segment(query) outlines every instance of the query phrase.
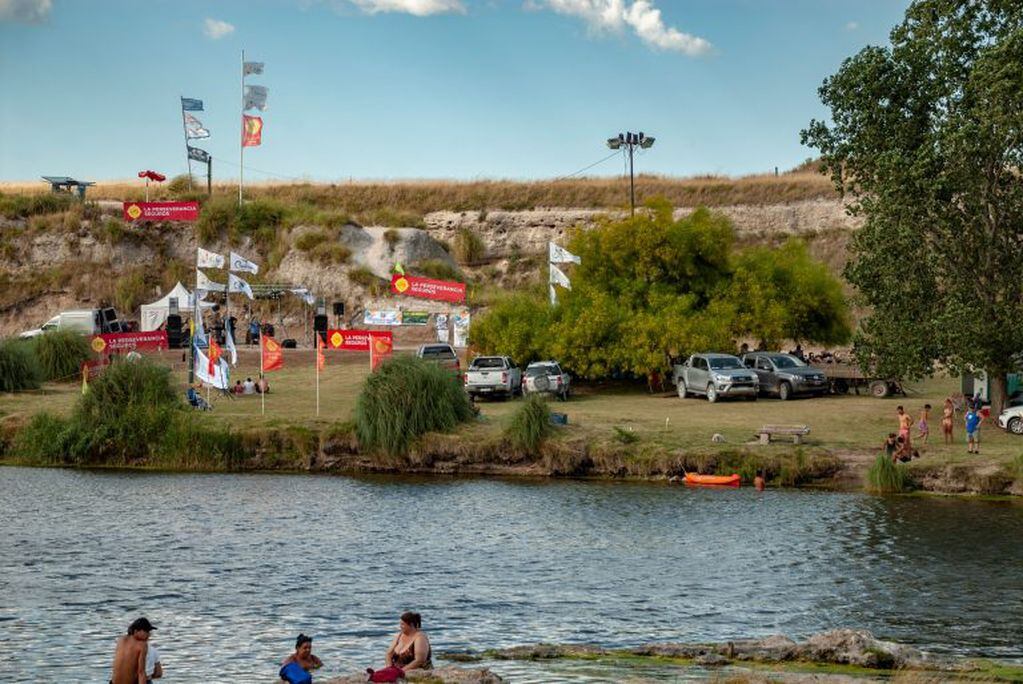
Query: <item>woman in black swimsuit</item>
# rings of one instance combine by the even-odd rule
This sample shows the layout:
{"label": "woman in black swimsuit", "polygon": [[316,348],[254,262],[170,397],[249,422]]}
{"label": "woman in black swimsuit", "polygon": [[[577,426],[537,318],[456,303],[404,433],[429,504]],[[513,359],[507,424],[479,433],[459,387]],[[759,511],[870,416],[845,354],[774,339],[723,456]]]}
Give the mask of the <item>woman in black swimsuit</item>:
{"label": "woman in black swimsuit", "polygon": [[405,671],[419,669],[432,670],[431,648],[428,638],[421,630],[421,615],[414,612],[406,612],[401,615],[400,622],[400,632],[396,636],[386,654],[386,661],[388,666],[396,666]]}

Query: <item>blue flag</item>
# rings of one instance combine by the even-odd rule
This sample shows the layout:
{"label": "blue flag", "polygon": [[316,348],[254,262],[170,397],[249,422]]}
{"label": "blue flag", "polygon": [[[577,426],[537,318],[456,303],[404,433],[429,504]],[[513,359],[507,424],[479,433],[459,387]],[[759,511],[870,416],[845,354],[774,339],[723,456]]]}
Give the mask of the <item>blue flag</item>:
{"label": "blue flag", "polygon": [[182,111],[203,111],[203,102],[199,99],[181,97]]}

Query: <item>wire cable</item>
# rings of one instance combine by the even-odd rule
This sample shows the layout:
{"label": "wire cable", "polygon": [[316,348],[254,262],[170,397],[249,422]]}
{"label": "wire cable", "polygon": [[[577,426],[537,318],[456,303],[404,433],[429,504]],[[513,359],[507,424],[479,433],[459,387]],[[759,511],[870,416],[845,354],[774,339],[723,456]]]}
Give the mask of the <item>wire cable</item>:
{"label": "wire cable", "polygon": [[570,178],[577,175],[606,161],[620,153],[616,150],[609,155],[572,173],[554,178],[553,181],[558,181]]}

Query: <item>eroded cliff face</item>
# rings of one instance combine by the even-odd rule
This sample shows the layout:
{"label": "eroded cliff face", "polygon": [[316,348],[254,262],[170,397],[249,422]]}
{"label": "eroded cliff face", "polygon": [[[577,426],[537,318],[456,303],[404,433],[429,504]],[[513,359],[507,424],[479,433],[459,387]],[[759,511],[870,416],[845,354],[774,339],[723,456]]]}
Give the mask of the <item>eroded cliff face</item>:
{"label": "eroded cliff face", "polygon": [[[485,251],[482,261],[464,269],[471,280],[511,289],[534,277],[541,267],[549,240],[564,244],[572,230],[591,228],[604,217],[616,217],[614,212],[580,208],[551,208],[520,211],[437,211],[424,216],[425,229],[346,225],[332,232],[330,239],[342,245],[349,255],[342,261],[326,261],[294,245],[303,234],[323,229],[315,226],[294,226],[281,236],[286,247],[256,281],[305,286],[328,301],[346,301],[349,311],[388,305],[387,280],[392,265],[399,261],[415,272],[415,265],[426,261],[457,267],[449,250],[464,229],[479,235]],[[99,306],[104,302],[116,304],[126,299],[125,282],[134,277],[140,282],[136,304],[157,299],[179,279],[187,285],[194,281],[195,231],[191,225],[166,223],[110,229],[110,221],[120,212],[104,206],[104,215],[77,225],[42,228],[25,221],[4,220],[0,234],[0,336],[36,327],[61,310]],[[820,199],[773,205],[737,205],[714,208],[731,218],[740,244],[775,244],[793,235],[806,239],[812,252],[839,273],[846,262],[848,237],[859,224],[839,201]],[[257,257],[256,245],[244,238],[239,244],[215,243],[202,246],[227,253],[232,247],[266,264],[267,256]],[[288,302],[281,313],[297,322],[305,312],[297,302]],[[677,218],[693,212],[693,208],[676,209]],[[129,319],[136,312],[120,312]]]}

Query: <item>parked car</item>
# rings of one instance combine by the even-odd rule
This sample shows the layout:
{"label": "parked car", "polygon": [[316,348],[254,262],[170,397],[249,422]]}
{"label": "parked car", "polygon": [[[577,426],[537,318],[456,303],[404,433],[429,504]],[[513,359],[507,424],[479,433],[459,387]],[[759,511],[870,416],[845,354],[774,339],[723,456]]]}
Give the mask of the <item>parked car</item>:
{"label": "parked car", "polygon": [[32,338],[53,331],[68,330],[86,335],[93,335],[105,332],[104,327],[103,311],[99,309],[91,309],[87,310],[72,310],[62,312],[50,319],[40,327],[20,333],[19,338]]}
{"label": "parked car", "polygon": [[529,364],[524,373],[522,384],[522,393],[544,393],[553,394],[563,401],[568,399],[571,393],[570,382],[570,376],[562,370],[558,362],[554,361],[542,361]]}
{"label": "parked car", "polygon": [[683,364],[676,364],[673,368],[673,380],[680,398],[685,398],[692,394],[704,394],[709,402],[716,402],[720,397],[742,396],[755,401],[759,391],[759,387],[756,373],[744,367],[739,358],[729,354],[705,353],[692,355]]}
{"label": "parked car", "polygon": [[472,360],[467,369],[465,380],[465,388],[470,397],[474,398],[479,395],[509,397],[522,393],[522,372],[508,356],[481,356]]}
{"label": "parked car", "polygon": [[1010,406],[1003,410],[996,420],[999,427],[1017,435],[1023,435],[1023,405]]}
{"label": "parked car", "polygon": [[460,362],[456,353],[452,346],[448,344],[424,344],[419,347],[416,353],[417,358],[422,359],[436,363],[442,367],[449,369],[455,372],[460,372]]}
{"label": "parked car", "polygon": [[752,352],[743,355],[742,361],[746,368],[753,370],[757,374],[760,393],[776,395],[782,400],[786,400],[795,395],[801,394],[822,395],[829,391],[829,380],[821,369],[812,367],[793,354],[769,352]]}

